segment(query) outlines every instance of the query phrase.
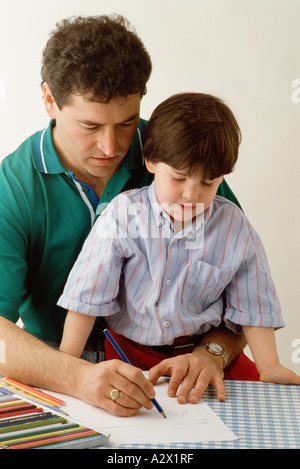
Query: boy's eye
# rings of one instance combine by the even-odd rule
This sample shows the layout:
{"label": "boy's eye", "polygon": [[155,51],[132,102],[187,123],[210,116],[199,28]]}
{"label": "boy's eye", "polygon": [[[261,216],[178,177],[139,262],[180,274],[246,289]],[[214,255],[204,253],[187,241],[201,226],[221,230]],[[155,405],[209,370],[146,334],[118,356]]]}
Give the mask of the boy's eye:
{"label": "boy's eye", "polygon": [[204,186],[212,186],[215,181],[215,179],[211,180],[210,179],[206,180],[203,180],[202,183]]}
{"label": "boy's eye", "polygon": [[173,181],[176,182],[182,182],[186,179],[184,178],[180,178],[173,176],[172,177]]}

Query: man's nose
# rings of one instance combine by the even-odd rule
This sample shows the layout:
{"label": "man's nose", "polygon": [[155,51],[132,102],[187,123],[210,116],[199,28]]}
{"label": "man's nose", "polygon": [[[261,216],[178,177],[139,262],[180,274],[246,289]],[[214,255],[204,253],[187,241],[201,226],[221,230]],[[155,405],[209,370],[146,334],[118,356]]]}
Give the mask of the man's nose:
{"label": "man's nose", "polygon": [[103,128],[98,138],[97,145],[100,150],[108,157],[112,157],[116,156],[119,148],[119,145],[117,135],[115,130],[111,128],[108,127],[104,129]]}

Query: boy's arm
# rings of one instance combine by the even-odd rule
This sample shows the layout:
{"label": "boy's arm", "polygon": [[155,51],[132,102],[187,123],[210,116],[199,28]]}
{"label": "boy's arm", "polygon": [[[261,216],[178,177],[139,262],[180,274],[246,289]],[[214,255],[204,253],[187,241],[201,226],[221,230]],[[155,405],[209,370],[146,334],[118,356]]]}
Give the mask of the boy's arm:
{"label": "boy's arm", "polygon": [[242,328],[249,346],[258,371],[260,375],[260,380],[263,381],[284,384],[300,384],[300,376],[298,376],[291,370],[280,365],[276,344],[274,328],[249,326],[242,326]]}
{"label": "boy's arm", "polygon": [[88,338],[91,332],[96,318],[94,316],[90,316],[71,311],[68,311],[65,322],[62,340],[60,346],[60,351],[62,351],[79,358],[83,351]]}

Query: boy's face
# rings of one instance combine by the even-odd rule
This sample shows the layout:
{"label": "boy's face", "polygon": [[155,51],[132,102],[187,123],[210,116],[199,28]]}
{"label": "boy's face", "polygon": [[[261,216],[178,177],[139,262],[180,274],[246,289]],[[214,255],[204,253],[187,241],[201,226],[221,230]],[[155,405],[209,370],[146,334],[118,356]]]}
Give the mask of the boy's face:
{"label": "boy's face", "polygon": [[183,171],[177,170],[166,164],[161,162],[157,163],[152,163],[146,160],[146,165],[148,170],[155,175],[154,181],[156,193],[158,200],[166,212],[170,215],[173,220],[181,223],[182,227],[190,223],[195,216],[208,208],[213,201],[219,186],[224,177],[222,176],[213,180],[203,179],[200,172],[188,178]]}
{"label": "boy's face", "polygon": [[70,103],[59,109],[52,96],[49,88],[45,83],[44,92],[44,99],[48,115],[57,122],[53,130],[53,139],[55,147],[63,165],[69,170],[73,170],[76,176],[86,182],[90,179],[101,178],[105,184],[117,170],[128,150],[137,129],[139,123],[140,103],[141,99],[140,95],[131,95],[111,101],[107,104],[86,100],[83,96],[74,94],[71,97]]}

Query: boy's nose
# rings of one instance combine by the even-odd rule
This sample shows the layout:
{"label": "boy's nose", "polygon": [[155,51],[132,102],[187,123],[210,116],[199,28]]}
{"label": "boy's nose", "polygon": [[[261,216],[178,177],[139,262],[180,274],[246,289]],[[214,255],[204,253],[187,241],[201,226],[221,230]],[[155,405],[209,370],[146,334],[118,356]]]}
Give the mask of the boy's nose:
{"label": "boy's nose", "polygon": [[199,184],[195,183],[191,183],[189,182],[185,187],[184,189],[183,196],[191,202],[197,202],[199,198],[200,193],[200,189]]}

